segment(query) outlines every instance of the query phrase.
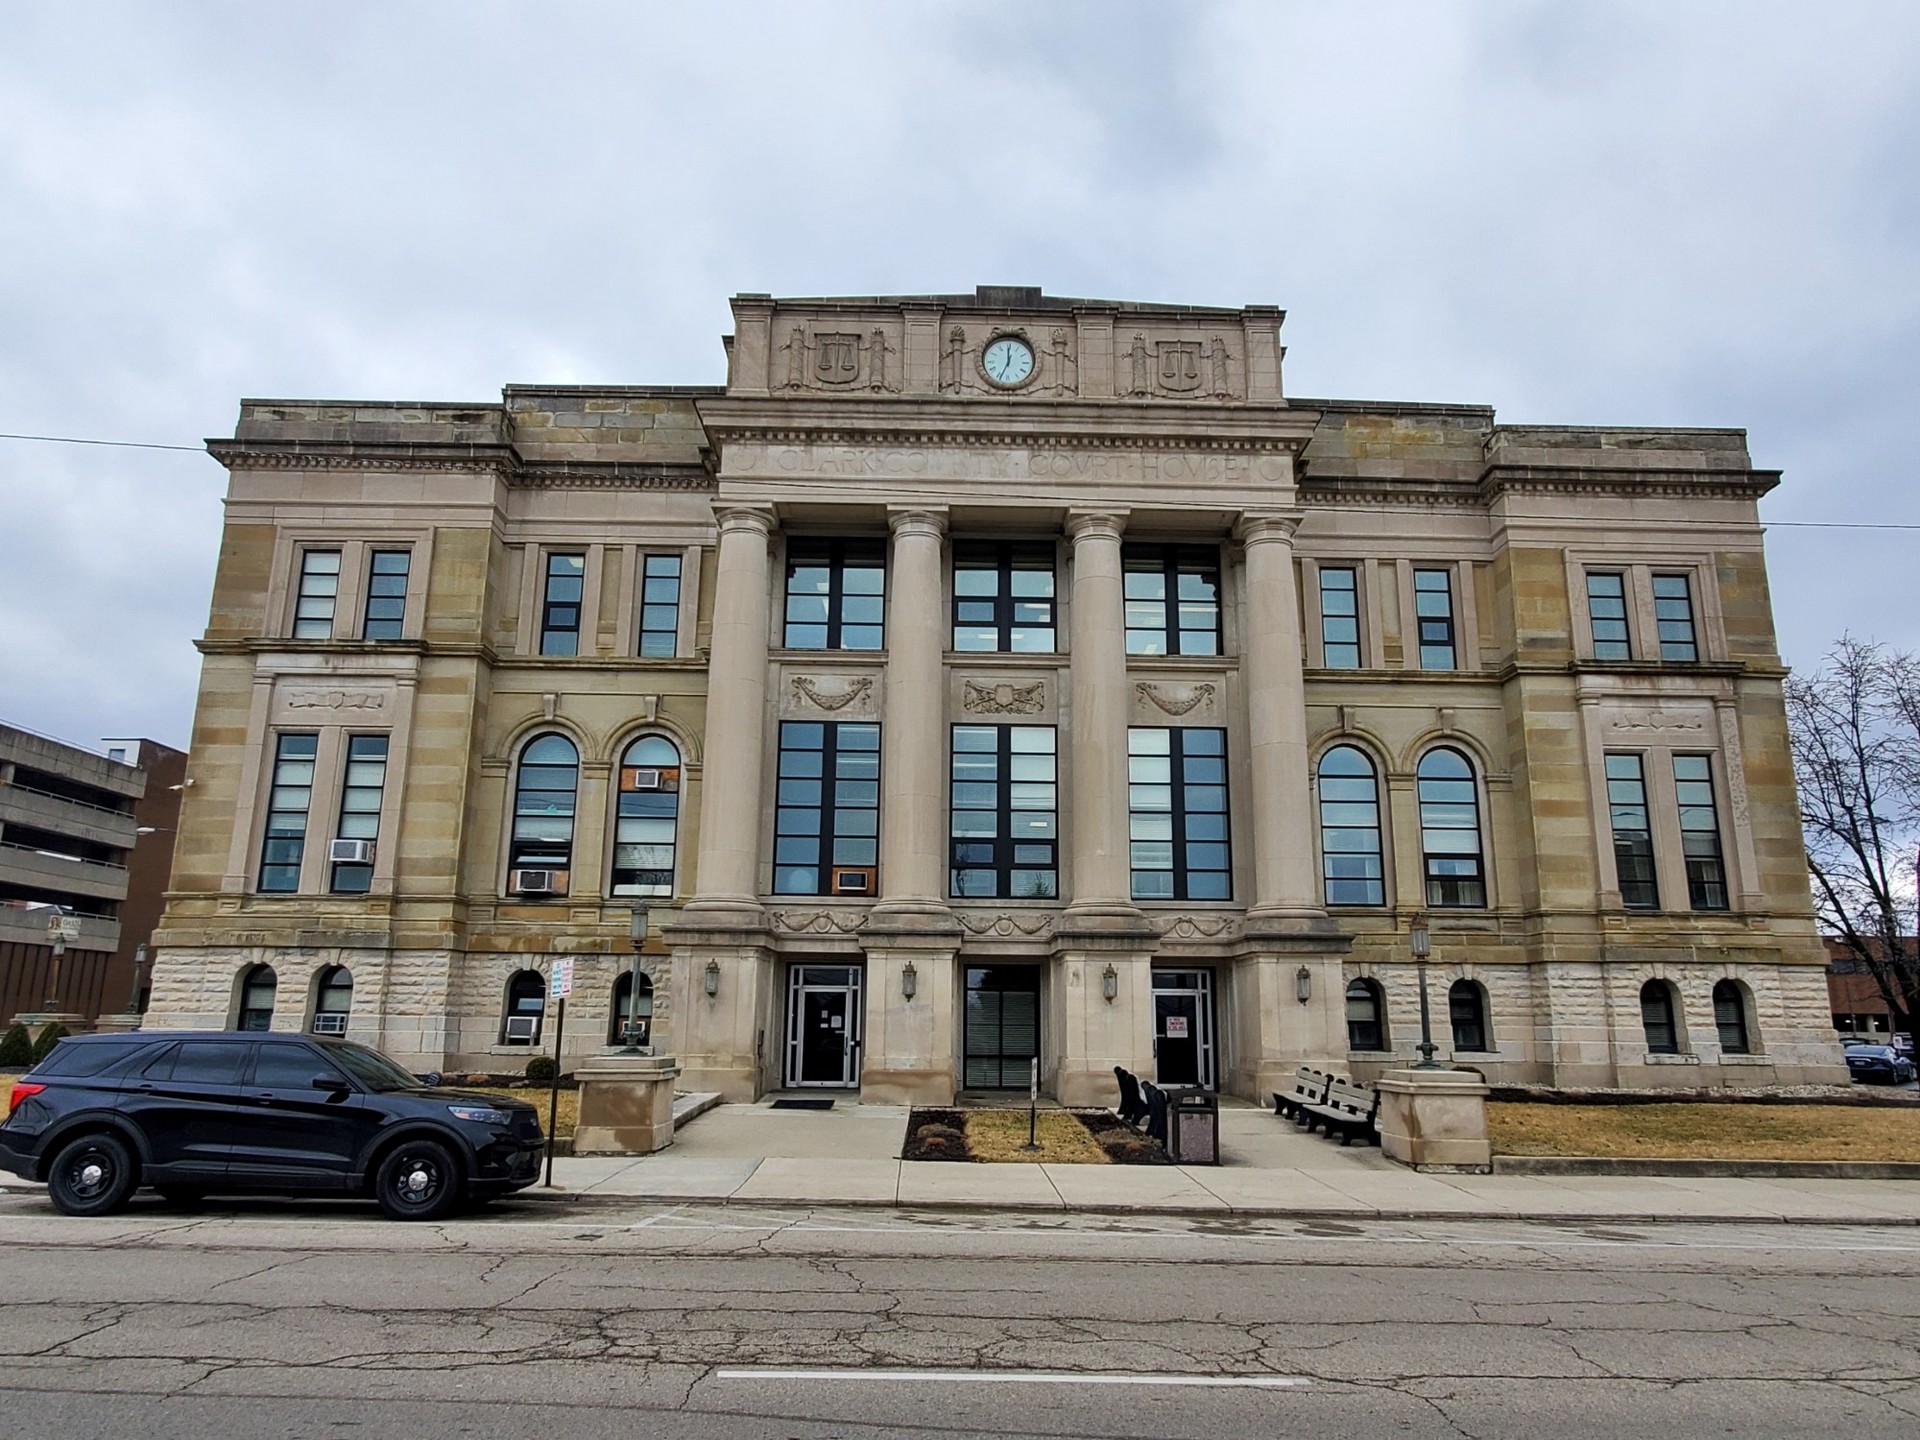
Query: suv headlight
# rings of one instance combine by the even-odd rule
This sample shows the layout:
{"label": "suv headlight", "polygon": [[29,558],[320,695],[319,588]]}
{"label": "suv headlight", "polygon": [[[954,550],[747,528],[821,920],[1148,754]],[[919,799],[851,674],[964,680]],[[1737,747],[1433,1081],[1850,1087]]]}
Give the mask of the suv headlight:
{"label": "suv headlight", "polygon": [[507,1126],[511,1119],[509,1112],[491,1107],[463,1105],[448,1105],[449,1113],[459,1120],[494,1126]]}

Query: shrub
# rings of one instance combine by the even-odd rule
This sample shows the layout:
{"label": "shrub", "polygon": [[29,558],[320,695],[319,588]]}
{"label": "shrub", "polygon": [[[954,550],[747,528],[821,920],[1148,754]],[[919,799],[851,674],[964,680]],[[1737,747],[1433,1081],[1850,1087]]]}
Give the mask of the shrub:
{"label": "shrub", "polygon": [[0,1071],[23,1071],[33,1060],[33,1046],[31,1036],[25,1026],[16,1023],[5,1031],[4,1036],[0,1036]]}
{"label": "shrub", "polygon": [[67,1037],[70,1032],[62,1025],[55,1023],[47,1026],[34,1041],[31,1050],[31,1059],[36,1064],[43,1060],[60,1040]]}
{"label": "shrub", "polygon": [[544,1055],[536,1055],[526,1063],[525,1078],[529,1084],[540,1086],[552,1086],[557,1075],[556,1062],[552,1057]]}

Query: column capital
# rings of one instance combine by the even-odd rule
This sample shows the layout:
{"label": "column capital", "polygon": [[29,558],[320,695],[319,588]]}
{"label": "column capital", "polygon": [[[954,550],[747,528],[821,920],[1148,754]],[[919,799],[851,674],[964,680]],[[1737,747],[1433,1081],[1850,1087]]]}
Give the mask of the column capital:
{"label": "column capital", "polygon": [[937,540],[945,535],[949,515],[945,506],[912,506],[888,507],[888,522],[890,530],[896,538],[914,533],[928,535]]}
{"label": "column capital", "polygon": [[775,517],[771,509],[766,507],[742,505],[730,505],[715,511],[715,518],[721,535],[730,531],[755,530],[764,538],[770,536],[776,525]]}
{"label": "column capital", "polygon": [[1077,509],[1069,511],[1064,528],[1068,537],[1076,542],[1084,538],[1103,538],[1119,539],[1125,528],[1130,512],[1124,508],[1096,509]]}
{"label": "column capital", "polygon": [[1245,546],[1274,541],[1283,542],[1290,546],[1295,532],[1304,517],[1297,511],[1244,511],[1235,527],[1235,535]]}

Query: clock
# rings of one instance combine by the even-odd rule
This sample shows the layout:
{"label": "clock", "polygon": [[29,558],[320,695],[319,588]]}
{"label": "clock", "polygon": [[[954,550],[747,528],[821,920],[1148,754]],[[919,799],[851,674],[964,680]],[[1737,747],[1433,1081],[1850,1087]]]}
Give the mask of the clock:
{"label": "clock", "polygon": [[982,370],[990,381],[1005,388],[1014,388],[1028,380],[1034,374],[1035,362],[1034,352],[1024,340],[1014,336],[1001,336],[992,340],[985,348],[981,357]]}

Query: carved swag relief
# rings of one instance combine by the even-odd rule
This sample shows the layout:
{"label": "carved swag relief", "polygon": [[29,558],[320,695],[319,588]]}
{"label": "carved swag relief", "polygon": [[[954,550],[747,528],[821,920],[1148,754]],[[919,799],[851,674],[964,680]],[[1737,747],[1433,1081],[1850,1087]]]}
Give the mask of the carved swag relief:
{"label": "carved swag relief", "polygon": [[790,681],[792,695],[797,702],[804,701],[823,711],[836,712],[852,706],[865,710],[875,684],[871,677],[857,677],[847,682],[841,689],[831,689],[811,677],[795,676]]}

